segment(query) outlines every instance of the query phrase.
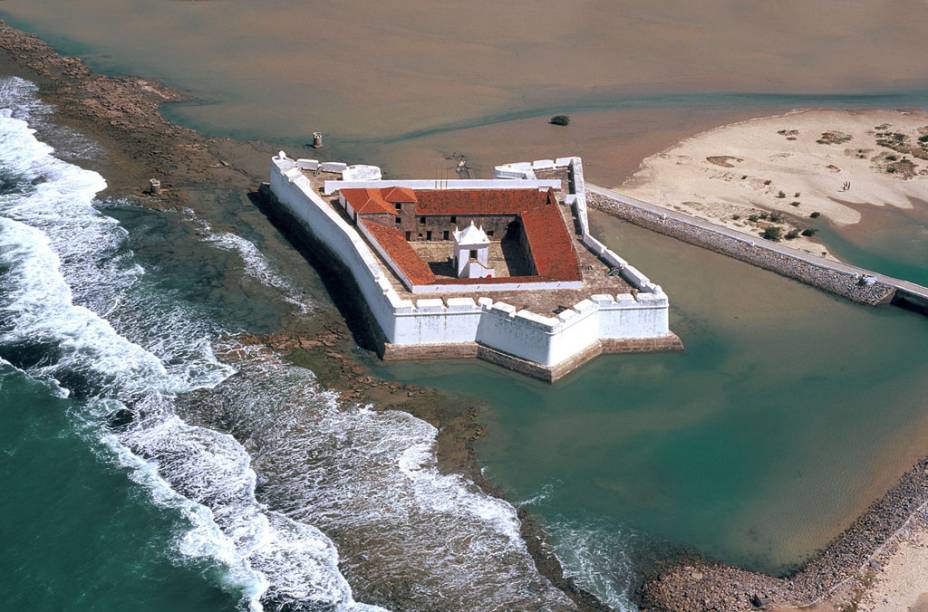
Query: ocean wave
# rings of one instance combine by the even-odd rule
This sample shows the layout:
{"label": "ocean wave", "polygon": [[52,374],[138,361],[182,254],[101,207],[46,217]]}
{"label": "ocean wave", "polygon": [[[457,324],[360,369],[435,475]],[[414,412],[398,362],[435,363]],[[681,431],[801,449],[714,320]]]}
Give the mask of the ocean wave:
{"label": "ocean wave", "polygon": [[578,586],[595,595],[611,609],[623,612],[631,612],[638,609],[633,600],[635,571],[629,549],[633,535],[613,525],[560,521],[549,525],[549,531],[554,544],[554,551],[564,569],[565,575],[573,579]]}
{"label": "ocean wave", "polygon": [[311,300],[288,279],[275,268],[254,243],[236,234],[229,232],[213,232],[208,223],[202,222],[206,241],[214,244],[221,248],[232,251],[237,253],[243,262],[245,271],[248,275],[265,285],[280,291],[286,301],[299,309],[301,313],[306,314],[312,311]]}
{"label": "ocean wave", "polygon": [[196,421],[221,422],[245,444],[262,479],[262,497],[277,510],[298,521],[310,522],[339,540],[341,547],[362,553],[344,556],[341,567],[356,591],[371,595],[375,600],[398,601],[408,610],[571,609],[572,602],[537,571],[520,533],[520,524],[515,509],[505,501],[486,495],[467,479],[439,472],[435,452],[437,428],[405,412],[342,404],[335,395],[321,390],[310,371],[283,363],[279,358],[256,347],[228,347],[238,355],[237,374],[205,396],[193,399],[185,409]]}
{"label": "ocean wave", "polygon": [[[180,337],[145,347],[126,338],[94,310],[105,305],[108,312],[120,310],[120,300],[142,273],[121,247],[126,231],[93,208],[93,197],[106,186],[102,177],[59,160],[50,147],[37,140],[28,124],[13,112],[0,115],[0,166],[25,186],[0,196],[0,347],[6,360],[82,401],[88,408],[81,416],[95,434],[111,448],[132,479],[146,486],[154,503],[183,510],[193,527],[180,537],[176,551],[187,557],[209,557],[227,567],[229,580],[243,591],[243,606],[254,610],[306,606],[322,609],[372,609],[354,602],[349,585],[338,571],[338,556],[333,543],[319,530],[268,510],[255,499],[256,478],[246,451],[231,436],[184,422],[173,410],[177,394],[214,387],[235,371],[214,358],[209,338],[197,337],[198,328],[177,326]],[[0,96],[15,97],[17,82],[2,81]],[[117,430],[105,426],[118,414],[121,425]],[[36,352],[29,347],[43,351],[43,358],[22,360]],[[195,354],[194,365],[176,358]],[[82,294],[89,304],[76,302]]]}
{"label": "ocean wave", "polygon": [[[371,601],[394,602],[408,610],[571,609],[572,602],[537,571],[519,532],[520,523],[512,505],[483,493],[470,480],[439,472],[435,452],[437,428],[407,413],[348,404],[320,387],[311,371],[289,365],[264,349],[236,345],[217,323],[160,291],[126,246],[126,229],[94,207],[94,195],[106,186],[102,177],[57,159],[50,147],[38,141],[25,121],[12,113],[0,119],[1,169],[16,180],[0,199],[0,357],[84,401],[86,430],[103,441],[132,479],[146,487],[155,503],[181,511],[192,527],[178,535],[176,551],[181,559],[210,558],[225,567],[229,582],[242,592],[243,607],[254,609],[377,610],[354,601],[354,591]],[[241,255],[246,273],[283,292],[284,297],[306,302],[250,242],[232,234],[208,234],[207,240]],[[238,355],[233,368],[215,357],[214,346]],[[340,555],[330,536],[351,554]]]}

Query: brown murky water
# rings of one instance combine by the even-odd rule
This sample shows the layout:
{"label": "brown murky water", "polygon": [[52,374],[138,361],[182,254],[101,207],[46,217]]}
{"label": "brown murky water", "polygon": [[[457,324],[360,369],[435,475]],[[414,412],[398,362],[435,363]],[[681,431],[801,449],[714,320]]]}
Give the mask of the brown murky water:
{"label": "brown murky water", "polygon": [[[595,180],[619,179],[640,152],[602,152],[631,144],[663,146],[674,127],[682,133],[750,111],[751,101],[712,105],[712,111],[693,112],[705,101],[679,102],[661,110],[661,96],[712,92],[825,93],[918,89],[928,84],[928,67],[923,60],[924,31],[928,31],[928,7],[920,0],[899,1],[888,11],[883,3],[808,2],[668,2],[587,0],[570,4],[548,0],[524,3],[417,1],[339,3],[227,0],[192,2],[149,0],[97,0],[87,2],[8,0],[0,11],[6,18],[49,39],[60,48],[84,56],[98,69],[157,77],[188,91],[199,103],[173,109],[177,117],[202,129],[302,143],[314,129],[330,133],[333,149],[391,160],[392,171],[446,172],[439,153],[462,151],[479,166],[522,157],[584,152],[602,168],[591,168]],[[540,120],[512,121],[587,108],[568,129],[557,130]],[[397,145],[370,151],[370,145],[387,141]],[[639,106],[632,114],[615,113],[631,104]],[[658,98],[635,103],[641,94]],[[432,129],[446,134],[429,138]]]}
{"label": "brown murky water", "polygon": [[[928,7],[923,0],[854,4],[836,0],[763,2],[534,1],[530,3],[375,1],[344,3],[263,1],[67,0],[6,0],[0,4],[0,16],[87,60],[94,69],[158,78],[188,93],[195,102],[171,107],[170,116],[204,131],[280,142],[295,154],[315,129],[327,133],[325,157],[380,164],[392,175],[449,177],[460,153],[478,175],[487,175],[495,163],[576,154],[583,155],[590,180],[616,185],[646,156],[714,125],[803,105],[843,103],[827,94],[924,91],[928,86],[924,33],[928,31]],[[677,329],[686,333],[687,353],[598,360],[575,379],[595,383],[578,396],[622,399],[621,410],[594,403],[578,413],[579,401],[563,401],[578,385],[524,391],[531,383],[494,370],[478,375],[479,364],[410,367],[409,377],[432,382],[493,379],[495,426],[484,451],[500,480],[525,497],[551,497],[549,519],[568,572],[613,605],[624,607],[634,564],[624,562],[629,525],[725,559],[776,570],[810,554],[878,494],[919,454],[926,425],[919,391],[924,385],[920,321],[852,306],[760,271],[601,219],[597,228],[650,273],[670,284]],[[572,500],[594,500],[579,510],[557,507],[563,488],[544,489],[560,468]],[[587,449],[575,473],[563,461],[545,470],[560,448]],[[506,444],[505,435],[537,432],[544,444]],[[857,96],[851,103],[896,105],[897,98]],[[548,116],[564,111],[572,116],[567,128],[547,125]],[[898,400],[877,414],[881,389]],[[680,271],[705,258],[708,262],[698,274]],[[733,277],[756,292],[741,292],[727,280]],[[674,368],[683,384],[667,385]]]}

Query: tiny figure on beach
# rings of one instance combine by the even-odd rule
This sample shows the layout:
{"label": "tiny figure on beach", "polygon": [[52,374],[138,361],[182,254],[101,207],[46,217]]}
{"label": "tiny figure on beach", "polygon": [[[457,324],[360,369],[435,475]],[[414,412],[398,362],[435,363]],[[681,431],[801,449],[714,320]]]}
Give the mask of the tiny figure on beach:
{"label": "tiny figure on beach", "polygon": [[455,170],[457,174],[463,177],[471,178],[471,169],[467,163],[466,159],[461,156],[456,166]]}

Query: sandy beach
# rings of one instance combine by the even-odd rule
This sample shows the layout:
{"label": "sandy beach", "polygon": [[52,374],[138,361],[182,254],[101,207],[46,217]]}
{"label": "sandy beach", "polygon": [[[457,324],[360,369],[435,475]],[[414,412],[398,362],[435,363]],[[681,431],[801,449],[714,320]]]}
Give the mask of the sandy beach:
{"label": "sandy beach", "polygon": [[644,160],[639,170],[616,189],[634,197],[686,212],[747,233],[762,234],[818,255],[828,251],[815,240],[815,223],[828,222],[841,227],[856,224],[863,218],[859,207],[884,206],[911,208],[915,199],[924,199],[928,190],[928,113],[886,110],[804,110],[727,125],[699,134]]}
{"label": "sandy beach", "polygon": [[900,532],[896,542],[890,544],[871,567],[872,573],[868,580],[869,586],[864,592],[858,604],[858,609],[862,612],[891,612],[901,610],[912,612],[923,612],[928,610],[928,515],[923,509],[918,515],[914,516],[909,527]]}
{"label": "sandy beach", "polygon": [[[640,198],[661,203],[755,234],[775,225],[801,231],[812,213],[837,225],[860,223],[861,214],[849,204],[910,207],[910,198],[925,197],[928,186],[928,144],[918,140],[928,134],[928,113],[805,111],[729,125],[700,134],[644,161],[640,170],[619,189]],[[249,193],[261,179],[269,145],[208,138],[164,120],[157,109],[177,94],[153,82],[95,76],[76,60],[61,58],[40,41],[0,24],[0,46],[8,51],[10,65],[42,85],[44,97],[61,108],[62,119],[103,144],[109,154],[100,170],[108,176],[113,193],[139,196],[149,176],[160,176],[168,191],[161,197],[144,201],[152,207],[177,208],[196,205],[189,192],[220,183]],[[371,375],[357,349],[358,332],[336,314],[319,329],[293,328],[272,336],[240,338],[243,344],[258,344],[286,356],[290,362],[311,368],[327,388],[337,391],[345,398],[375,405],[378,410],[405,410],[439,427],[438,458],[442,471],[462,474],[493,494],[503,493],[482,477],[473,446],[482,433],[475,404],[414,385],[388,382]],[[928,610],[923,577],[928,575],[928,531],[918,531],[913,525],[896,547],[879,555],[859,600],[861,610]],[[852,563],[866,557],[898,522],[877,503],[838,544],[823,555],[815,567],[832,576],[846,569],[841,556],[853,547]],[[598,602],[563,576],[558,559],[550,552],[541,529],[521,510],[522,533],[542,574],[569,594],[579,609],[599,609]],[[780,588],[782,581],[730,568],[702,568],[670,576],[679,578],[680,588],[698,594],[703,579],[743,580],[746,588]],[[914,483],[883,499],[897,509],[927,490],[924,467],[909,476]],[[737,606],[756,591],[719,592],[719,601]],[[809,237],[800,236],[788,242],[817,253],[824,249]],[[332,295],[337,306],[355,315],[347,296]],[[338,270],[323,271],[337,294]],[[870,520],[885,514],[893,520]],[[771,220],[772,210],[784,215]],[[820,579],[810,574],[809,583]]]}

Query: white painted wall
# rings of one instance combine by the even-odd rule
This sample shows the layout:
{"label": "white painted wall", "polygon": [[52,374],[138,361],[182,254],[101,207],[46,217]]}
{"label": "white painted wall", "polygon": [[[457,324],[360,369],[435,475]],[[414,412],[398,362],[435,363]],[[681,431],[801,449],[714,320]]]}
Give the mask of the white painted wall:
{"label": "white painted wall", "polygon": [[[396,180],[346,180],[324,181],[324,194],[329,195],[341,189],[358,188],[369,188],[406,187],[416,190],[493,189],[527,189],[531,188],[544,189],[561,187],[560,181],[552,179],[537,180],[489,179],[420,180],[400,179]],[[326,164],[320,164],[321,168],[325,169]]]}
{"label": "white painted wall", "polygon": [[[641,284],[638,295],[597,295],[582,301],[556,317],[544,317],[483,296],[476,301],[469,297],[404,300],[396,292],[376,256],[354,226],[348,223],[316,193],[302,171],[310,161],[321,167],[341,167],[345,164],[321,164],[313,160],[294,161],[281,154],[274,157],[271,168],[271,189],[282,204],[347,266],[389,343],[401,345],[467,343],[475,341],[508,354],[549,367],[557,365],[583,352],[602,338],[619,339],[654,338],[668,336],[668,299],[661,289],[591,236],[584,235],[584,243],[596,254],[629,272],[629,277]],[[581,282],[569,283],[532,283],[532,288],[580,288]],[[506,284],[478,285],[467,288],[476,292],[513,289]],[[560,165],[567,160],[582,172],[579,158],[561,158],[552,163]],[[585,219],[585,198],[576,198],[574,204]],[[437,289],[443,292],[460,290],[460,286],[448,286]],[[531,172],[533,163],[520,166]],[[540,167],[547,167],[548,160],[541,160]]]}

